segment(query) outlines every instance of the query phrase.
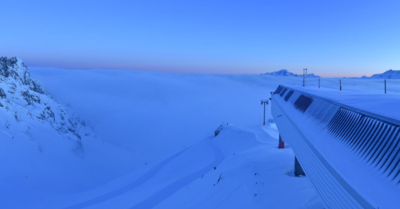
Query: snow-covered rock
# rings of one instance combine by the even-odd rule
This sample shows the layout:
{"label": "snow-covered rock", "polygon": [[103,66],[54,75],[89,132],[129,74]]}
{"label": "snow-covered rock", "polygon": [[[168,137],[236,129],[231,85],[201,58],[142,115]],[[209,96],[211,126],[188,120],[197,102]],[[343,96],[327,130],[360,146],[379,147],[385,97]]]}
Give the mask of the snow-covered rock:
{"label": "snow-covered rock", "polygon": [[[36,80],[31,78],[29,71],[21,59],[0,57],[0,64],[0,195],[2,199],[0,203],[0,208],[60,208],[49,205],[59,197],[74,192],[91,189],[119,176],[131,170],[133,165],[131,161],[133,155],[125,149],[106,142],[90,128],[72,111],[71,107],[63,105],[55,100]],[[69,89],[70,86],[60,85],[58,89]],[[77,98],[72,98],[66,102]]]}
{"label": "snow-covered rock", "polygon": [[[289,76],[298,77],[302,77],[303,75],[294,74],[294,73],[287,71],[289,70],[283,69],[278,71],[262,74],[260,75],[264,75],[279,76]],[[307,78],[320,78],[320,76],[315,75],[312,73],[306,75]]]}
{"label": "snow-covered rock", "polygon": [[85,122],[77,117],[67,108],[53,100],[50,95],[46,94],[37,81],[31,78],[28,68],[21,59],[14,57],[9,59],[6,57],[0,57],[0,130],[13,138],[13,136],[22,133],[29,135],[30,124],[41,124],[52,128],[69,139],[76,140],[81,140],[83,135],[87,136],[90,135],[91,130],[85,126]]}
{"label": "snow-covered rock", "polygon": [[368,78],[375,79],[400,79],[400,70],[393,70],[391,69],[381,74],[375,74]]}

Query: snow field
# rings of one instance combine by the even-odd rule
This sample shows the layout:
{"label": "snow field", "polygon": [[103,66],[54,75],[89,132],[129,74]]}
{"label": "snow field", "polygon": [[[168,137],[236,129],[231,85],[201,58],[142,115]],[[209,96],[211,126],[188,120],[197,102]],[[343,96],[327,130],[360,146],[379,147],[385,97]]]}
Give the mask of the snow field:
{"label": "snow field", "polygon": [[[123,71],[46,69],[30,68],[32,77],[38,79],[55,101],[69,106],[92,128],[97,137],[92,139],[82,139],[84,158],[77,152],[75,144],[39,127],[30,142],[24,133],[20,133],[19,141],[5,142],[15,144],[1,147],[10,151],[3,153],[0,163],[16,166],[19,170],[11,170],[2,177],[1,193],[6,199],[0,203],[4,206],[17,207],[32,206],[39,208],[79,207],[81,203],[85,206],[97,208],[128,208],[141,206],[170,207],[175,203],[177,207],[213,206],[230,207],[246,204],[262,207],[281,208],[278,202],[288,207],[319,207],[320,202],[306,178],[295,178],[290,175],[294,157],[290,150],[276,150],[278,133],[274,125],[259,127],[263,120],[263,106],[259,104],[261,99],[268,99],[279,84],[301,87],[303,78],[255,75],[235,75],[169,74],[145,72]],[[369,79],[350,79],[342,80],[343,92],[336,90],[337,79],[324,79],[320,82],[330,82],[333,87],[327,87],[333,96],[341,94],[348,98],[347,94],[356,92],[362,96],[378,88],[382,81]],[[214,140],[206,141],[221,123],[235,124],[249,140],[240,141],[228,140],[223,142]],[[224,153],[225,157],[214,172],[212,163],[215,159],[212,143]],[[247,176],[255,170],[260,173],[260,181],[269,185],[258,191],[253,188],[262,188]],[[316,80],[308,79],[305,88],[318,91]],[[395,98],[400,90],[400,86],[390,90],[387,96]],[[267,105],[267,119],[271,118],[269,105]],[[224,178],[213,187],[220,175]],[[200,173],[204,174],[203,183],[199,178]],[[11,158],[21,158],[14,164]],[[236,130],[232,130],[232,135],[238,134]],[[42,153],[36,142],[40,142]],[[221,134],[227,134],[228,127]],[[19,156],[11,153],[25,153]],[[395,86],[396,80],[389,81]],[[179,156],[169,158],[179,152]],[[211,167],[211,171],[202,171]],[[228,184],[223,183],[229,181],[235,182]]]}
{"label": "snow field", "polygon": [[[276,149],[276,140],[261,129],[274,129],[268,126],[264,127],[252,127],[253,130],[260,130],[258,136],[254,133],[232,126],[225,126],[217,137],[211,136],[155,165],[150,169],[143,167],[148,172],[142,172],[141,185],[132,186],[129,182],[134,182],[137,176],[131,179],[124,177],[125,187],[130,187],[123,192],[114,192],[121,189],[110,190],[102,196],[107,198],[94,198],[66,208],[79,208],[83,207],[92,208],[218,208],[275,208],[298,208],[303,206],[321,208],[320,202],[314,203],[309,201],[316,198],[316,194],[312,188],[307,178],[297,178],[290,174],[294,170],[286,167],[293,166],[293,154],[291,149]],[[105,191],[113,187],[113,183],[121,185],[121,182],[111,182],[97,190]],[[266,139],[264,143],[258,142],[257,137]],[[153,168],[158,171],[154,176]],[[292,201],[287,201],[288,197]],[[76,194],[80,197],[85,196]]]}
{"label": "snow field", "polygon": [[[98,173],[92,173],[102,179],[97,185],[88,185],[89,189],[81,189],[58,196],[57,201],[46,201],[53,206],[77,208],[85,206],[97,208],[126,208],[138,206],[154,206],[161,207],[168,200],[181,192],[187,183],[198,182],[199,171],[210,179],[208,185],[213,185],[221,173],[209,173],[201,169],[209,169],[214,159],[213,150],[203,140],[214,134],[214,130],[223,122],[243,127],[256,127],[263,121],[263,106],[259,105],[260,99],[268,99],[270,95],[282,81],[276,77],[253,75],[189,75],[123,71],[92,71],[49,69],[39,69],[31,68],[31,75],[40,80],[45,88],[56,100],[68,105],[93,128],[99,139],[127,150],[133,156],[128,159],[132,165],[120,165],[133,171],[119,178],[111,178]],[[252,145],[265,143],[267,139],[259,135],[266,132],[259,128],[252,128],[249,135]],[[241,146],[244,148],[249,145],[228,141],[226,146],[220,145],[222,150],[231,152]],[[301,79],[288,77],[283,80],[289,84],[297,84]],[[169,162],[167,158],[187,148],[188,150]],[[288,168],[287,163],[283,163],[278,175],[289,177],[282,171]],[[299,207],[309,197],[299,196]],[[277,129],[267,129],[268,133],[277,136]],[[177,206],[190,205],[190,198],[188,202],[177,202]],[[254,193],[248,193],[246,201],[253,200]],[[287,160],[288,164],[293,164],[293,154]],[[267,119],[271,118],[269,106],[267,106]],[[227,157],[228,161],[224,160],[224,164],[237,158]],[[239,160],[243,168],[247,160]],[[193,196],[194,200],[201,200],[201,196]],[[201,192],[202,187],[191,190]],[[217,204],[227,204],[229,202],[221,201]],[[78,183],[84,185],[87,183],[83,180]],[[307,191],[312,191],[308,182]],[[237,189],[238,185],[226,190]],[[121,163],[114,160],[116,166]],[[227,175],[245,175],[238,173]],[[271,186],[271,194],[275,186]],[[236,204],[242,199],[237,198]],[[260,147],[258,153],[263,153]],[[280,161],[278,158],[270,161]],[[275,142],[270,145],[276,147]],[[106,185],[103,181],[110,181]],[[236,182],[246,181],[242,179]],[[303,179],[299,181],[307,182]]]}
{"label": "snow field", "polygon": [[[286,166],[293,164],[293,154],[291,149],[277,149],[276,139],[262,132],[258,134],[235,127],[225,127],[217,137],[213,140],[225,154],[225,159],[218,165],[216,170],[213,170],[204,175],[204,177],[193,182],[156,207],[157,208],[167,208],[175,206],[183,208],[290,208],[298,208],[307,203],[309,199],[316,195],[310,185],[306,178],[296,178],[284,173]],[[259,142],[256,137],[267,139],[263,144]],[[252,127],[253,130],[262,129],[262,127]],[[221,180],[218,183],[219,176],[221,176]],[[290,202],[286,200],[290,198]]]}
{"label": "snow field", "polygon": [[[241,127],[253,126],[262,123],[263,117],[263,107],[259,104],[261,99],[268,99],[271,91],[275,90],[281,81],[269,76],[249,75],[205,75],[197,74],[185,75],[127,71],[81,70],[39,69],[31,68],[32,75],[42,81],[44,86],[56,100],[65,104],[69,104],[80,117],[84,118],[98,136],[103,140],[128,150],[135,156],[132,162],[136,167],[174,153],[203,139],[223,122],[233,123]],[[298,83],[299,78],[287,78],[287,82],[291,84]],[[270,115],[270,106],[267,110],[267,120]]]}

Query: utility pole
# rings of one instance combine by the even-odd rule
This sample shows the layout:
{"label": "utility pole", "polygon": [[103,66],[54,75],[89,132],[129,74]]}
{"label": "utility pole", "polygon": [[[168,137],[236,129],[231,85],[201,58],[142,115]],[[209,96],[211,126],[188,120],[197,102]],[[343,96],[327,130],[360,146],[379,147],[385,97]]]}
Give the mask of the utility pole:
{"label": "utility pole", "polygon": [[264,105],[264,121],[263,125],[266,125],[265,117],[266,107],[266,103],[268,106],[268,100],[261,100],[261,105],[265,104]]}
{"label": "utility pole", "polygon": [[318,85],[320,89],[320,79],[318,79]]}
{"label": "utility pole", "polygon": [[341,78],[339,81],[340,81],[340,92],[342,89],[341,82]]}
{"label": "utility pole", "polygon": [[384,92],[386,95],[386,78],[384,81]]}
{"label": "utility pole", "polygon": [[303,68],[303,87],[305,87],[305,79],[307,72],[307,68]]}

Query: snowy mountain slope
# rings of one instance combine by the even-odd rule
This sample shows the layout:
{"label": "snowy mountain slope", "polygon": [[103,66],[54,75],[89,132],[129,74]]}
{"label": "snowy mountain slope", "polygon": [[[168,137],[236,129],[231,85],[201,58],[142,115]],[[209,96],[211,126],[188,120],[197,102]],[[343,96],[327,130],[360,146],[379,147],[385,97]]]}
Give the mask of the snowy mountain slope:
{"label": "snowy mountain slope", "polygon": [[[84,190],[95,187],[132,169],[131,163],[125,159],[133,156],[125,150],[105,142],[94,134],[91,128],[87,127],[84,121],[74,114],[72,110],[57,102],[39,85],[37,81],[31,78],[28,69],[20,59],[1,57],[0,62],[0,165],[1,169],[0,176],[0,208],[45,208],[50,200],[69,193]],[[115,161],[120,161],[116,165]]]}
{"label": "snowy mountain slope", "polygon": [[[400,79],[400,70],[393,70],[391,69],[383,73],[379,74],[375,74],[368,78],[374,79]],[[364,76],[363,78],[365,78]],[[365,77],[367,78],[369,77]]]}
{"label": "snowy mountain slope", "polygon": [[85,126],[85,122],[77,117],[66,108],[59,104],[46,94],[37,82],[31,78],[30,74],[27,68],[21,60],[15,57],[8,59],[5,57],[0,57],[0,115],[0,124],[4,124],[2,132],[5,135],[12,138],[16,135],[20,135],[21,132],[29,133],[30,128],[29,124],[35,124],[40,123],[51,127],[63,135],[67,138],[79,141],[83,135],[88,136],[92,131]]}
{"label": "snowy mountain slope", "polygon": [[[289,70],[283,69],[278,71],[262,74],[260,75],[280,76],[288,76],[299,77],[303,77],[303,75],[294,74],[294,73],[287,71]],[[315,75],[312,73],[306,75],[307,78],[320,78],[320,76]]]}
{"label": "snowy mountain slope", "polygon": [[[218,136],[212,135],[188,148],[183,150],[160,162],[137,170],[123,177],[91,191],[74,195],[69,202],[64,203],[70,208],[189,208],[316,208],[323,208],[317,196],[306,177],[297,178],[293,176],[293,151],[289,148],[281,150],[276,147],[277,139],[270,136],[259,126],[246,130],[226,124]],[[274,132],[274,124],[268,124],[264,129]],[[257,138],[261,138],[265,141],[261,143]],[[292,201],[285,201],[289,196]]]}

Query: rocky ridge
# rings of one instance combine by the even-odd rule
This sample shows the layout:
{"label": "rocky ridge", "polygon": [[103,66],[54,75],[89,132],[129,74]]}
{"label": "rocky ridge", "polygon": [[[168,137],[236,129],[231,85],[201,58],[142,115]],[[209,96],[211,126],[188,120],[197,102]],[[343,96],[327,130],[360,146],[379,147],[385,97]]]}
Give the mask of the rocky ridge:
{"label": "rocky ridge", "polygon": [[44,126],[49,126],[60,134],[69,139],[80,141],[83,136],[89,136],[91,133],[91,129],[87,127],[84,121],[75,116],[72,111],[55,101],[51,96],[46,93],[36,80],[31,78],[28,68],[21,59],[14,57],[9,59],[6,57],[0,57],[0,132],[0,136],[5,135],[12,138],[16,135],[23,133],[29,135],[29,131],[31,127],[40,124]]}

